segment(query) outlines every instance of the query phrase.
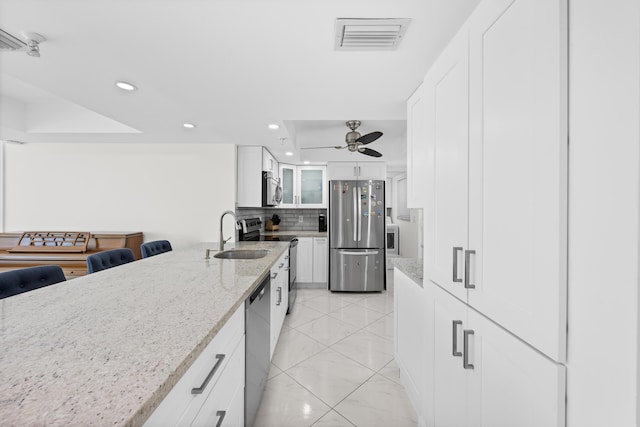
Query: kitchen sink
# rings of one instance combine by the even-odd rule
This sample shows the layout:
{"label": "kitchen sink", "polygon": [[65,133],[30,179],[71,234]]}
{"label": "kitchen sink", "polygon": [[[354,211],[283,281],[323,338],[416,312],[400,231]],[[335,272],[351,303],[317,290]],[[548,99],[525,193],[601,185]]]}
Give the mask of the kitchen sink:
{"label": "kitchen sink", "polygon": [[257,259],[262,258],[270,252],[267,250],[262,249],[260,250],[227,250],[219,252],[214,254],[214,258],[231,259]]}

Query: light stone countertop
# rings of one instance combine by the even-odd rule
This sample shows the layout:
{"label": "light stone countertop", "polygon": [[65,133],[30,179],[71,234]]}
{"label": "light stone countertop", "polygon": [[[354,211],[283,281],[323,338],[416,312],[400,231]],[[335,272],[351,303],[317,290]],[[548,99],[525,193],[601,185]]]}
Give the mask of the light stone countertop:
{"label": "light stone countertop", "polygon": [[282,230],[278,231],[266,231],[262,232],[263,235],[268,236],[288,235],[289,236],[294,235],[298,237],[326,237],[328,236],[327,232],[314,231],[310,230],[301,231],[287,230]]}
{"label": "light stone countertop", "polygon": [[416,283],[423,288],[423,259],[408,258],[396,257],[393,260],[393,265],[401,271]]}
{"label": "light stone countertop", "polygon": [[217,243],[195,245],[192,249],[177,250],[0,300],[0,423],[4,426],[140,426],[144,422],[220,329],[289,246],[287,242],[244,242],[226,245],[225,250],[234,247],[271,249],[265,258],[254,260],[204,260],[204,248],[217,249]]}

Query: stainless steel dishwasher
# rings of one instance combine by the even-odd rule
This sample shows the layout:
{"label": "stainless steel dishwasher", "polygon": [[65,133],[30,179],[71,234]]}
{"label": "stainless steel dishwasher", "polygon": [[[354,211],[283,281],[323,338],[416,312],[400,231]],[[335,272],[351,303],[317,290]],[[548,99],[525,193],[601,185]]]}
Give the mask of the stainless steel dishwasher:
{"label": "stainless steel dishwasher", "polygon": [[245,426],[251,427],[254,423],[266,382],[270,366],[270,275],[268,272],[262,279],[260,283],[245,302],[245,328],[246,338],[245,371]]}

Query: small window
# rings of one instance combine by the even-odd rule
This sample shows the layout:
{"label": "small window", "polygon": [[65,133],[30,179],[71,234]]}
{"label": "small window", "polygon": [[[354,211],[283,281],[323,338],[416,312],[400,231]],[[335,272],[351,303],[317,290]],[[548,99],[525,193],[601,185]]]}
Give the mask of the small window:
{"label": "small window", "polygon": [[397,198],[398,210],[397,219],[406,221],[410,221],[410,211],[407,205],[407,180],[406,176],[397,180]]}

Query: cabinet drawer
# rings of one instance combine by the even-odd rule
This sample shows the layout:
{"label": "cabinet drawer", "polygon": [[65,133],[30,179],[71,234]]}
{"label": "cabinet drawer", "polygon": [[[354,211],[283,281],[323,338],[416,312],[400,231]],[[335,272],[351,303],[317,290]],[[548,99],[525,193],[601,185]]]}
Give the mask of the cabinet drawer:
{"label": "cabinet drawer", "polygon": [[[224,373],[234,351],[241,341],[244,342],[244,303],[236,311],[192,365],[173,388],[147,421],[144,426],[189,425],[204,403],[211,391],[216,387],[219,380]],[[198,388],[203,388],[199,393],[194,391]],[[205,380],[210,376],[208,382]]]}
{"label": "cabinet drawer", "polygon": [[215,426],[240,426],[244,425],[244,373],[244,360],[245,346],[244,340],[241,340],[230,358],[229,363],[215,388],[209,395],[196,416],[191,426],[200,426],[204,427]]}

